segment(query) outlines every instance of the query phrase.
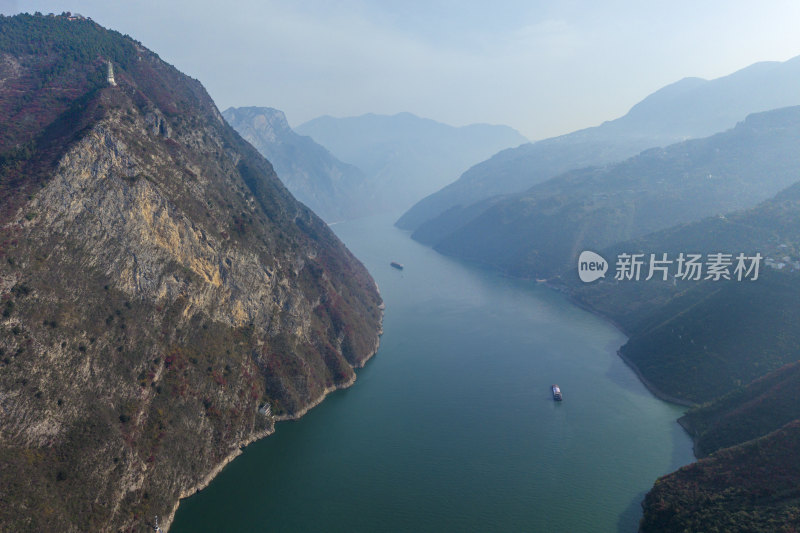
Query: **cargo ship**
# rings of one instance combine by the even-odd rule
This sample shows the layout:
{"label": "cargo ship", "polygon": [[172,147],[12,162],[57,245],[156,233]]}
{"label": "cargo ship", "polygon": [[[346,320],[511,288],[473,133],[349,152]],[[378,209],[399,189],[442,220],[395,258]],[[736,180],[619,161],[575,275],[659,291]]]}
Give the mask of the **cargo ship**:
{"label": "cargo ship", "polygon": [[562,401],[562,394],[560,389],[559,386],[554,384],[551,388],[552,388],[553,399],[556,401]]}
{"label": "cargo ship", "polygon": [[399,270],[403,270],[404,266],[403,264],[393,261],[389,264],[393,267]]}

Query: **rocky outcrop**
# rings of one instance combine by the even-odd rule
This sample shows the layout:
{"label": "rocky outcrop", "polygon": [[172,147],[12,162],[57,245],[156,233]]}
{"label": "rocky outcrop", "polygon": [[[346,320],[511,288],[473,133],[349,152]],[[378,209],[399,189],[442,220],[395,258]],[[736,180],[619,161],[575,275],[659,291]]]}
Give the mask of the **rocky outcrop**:
{"label": "rocky outcrop", "polygon": [[[201,487],[248,442],[272,432],[275,420],[299,415],[331,390],[354,382],[354,368],[363,365],[377,348],[382,303],[372,278],[322,221],[287,192],[266,160],[227,126],[203,88],[130,39],[108,31],[87,20],[22,16],[0,19],[0,55],[16,69],[15,87],[39,83],[43,69],[55,76],[48,83],[82,88],[46,113],[31,109],[42,123],[40,129],[6,129],[0,168],[0,407],[3,415],[0,427],[0,525],[12,531],[61,531],[148,530],[156,514],[166,526],[179,498]],[[52,96],[44,90],[25,98],[7,92],[0,85],[0,106],[37,106]],[[106,60],[113,61],[117,87],[105,84]],[[18,35],[19,46],[8,46],[8,35]],[[79,50],[75,57],[57,54],[62,49]]]}
{"label": "rocky outcrop", "polygon": [[350,219],[377,211],[373,196],[373,186],[358,168],[338,160],[331,153],[308,136],[301,136],[291,129],[282,110],[265,107],[244,107],[240,108],[229,108],[222,113],[225,119],[249,142],[273,164],[279,177],[293,195],[326,221],[333,222]]}

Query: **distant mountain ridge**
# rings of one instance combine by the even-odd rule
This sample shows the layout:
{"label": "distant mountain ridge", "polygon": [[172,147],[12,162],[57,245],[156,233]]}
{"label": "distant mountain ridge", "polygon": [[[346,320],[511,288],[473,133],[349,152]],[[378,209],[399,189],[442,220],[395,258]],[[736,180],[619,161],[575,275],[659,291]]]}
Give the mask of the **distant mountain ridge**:
{"label": "distant mountain ridge", "polygon": [[649,148],[663,146],[687,139],[704,137],[730,128],[750,114],[800,104],[800,56],[784,62],[767,62],[757,63],[726,76],[709,81],[698,78],[686,78],[660,89],[637,104],[624,116],[597,126],[503,151],[471,168],[452,184],[418,202],[397,221],[399,227],[417,232],[415,238],[426,244],[434,244],[448,233],[465,225],[480,212],[480,203],[494,196],[520,192],[538,183],[570,170],[618,162]]}
{"label": "distant mountain ridge", "polygon": [[663,532],[695,530],[790,532],[798,526],[797,488],[800,482],[796,437],[800,414],[800,315],[797,304],[800,292],[800,181],[753,208],[674,227],[599,251],[612,262],[621,253],[667,253],[673,260],[679,252],[761,254],[763,258],[757,281],[617,281],[611,276],[596,283],[582,284],[573,269],[560,275],[563,287],[578,303],[614,320],[630,337],[619,353],[661,397],[696,405],[679,420],[693,438],[698,461],[658,480],[645,500],[641,531]]}
{"label": "distant mountain ridge", "polygon": [[297,134],[289,125],[283,112],[269,107],[231,107],[222,112],[223,117],[272,164],[281,180],[295,197],[329,223],[354,218],[375,211],[372,196],[372,185],[360,169],[352,165],[340,161],[327,150],[309,137]]}
{"label": "distant mountain ridge", "polygon": [[728,129],[749,114],[799,104],[797,93],[800,81],[800,55],[783,62],[771,61],[758,62],[725,76],[711,80],[699,78],[684,78],[653,93],[632,107],[625,116],[608,124],[629,129],[650,127],[668,137],[679,136],[686,138],[704,137]]}
{"label": "distant mountain ridge", "polygon": [[[752,255],[759,252],[763,257],[759,279],[754,282],[664,282],[653,280],[646,282],[619,282],[611,278],[595,284],[581,284],[572,271],[563,273],[569,292],[583,305],[609,317],[622,326],[630,338],[620,351],[658,391],[694,404],[710,401],[800,358],[800,314],[795,303],[800,297],[800,273],[789,265],[800,258],[800,181],[753,208],[674,227],[602,250],[603,257],[613,258],[623,251],[630,253],[667,253],[674,258],[681,251],[703,253],[722,251]],[[789,258],[784,267],[770,268],[768,262],[778,266],[785,258]]]}
{"label": "distant mountain ridge", "polygon": [[374,200],[381,209],[395,210],[406,209],[415,202],[454,180],[469,167],[501,150],[527,142],[526,138],[508,126],[478,124],[456,127],[406,113],[391,115],[367,114],[355,117],[336,118],[328,116],[319,117],[296,127],[297,132],[311,137],[342,161],[355,165],[365,173],[374,188]]}
{"label": "distant mountain ridge", "polygon": [[681,223],[752,206],[800,179],[800,106],[750,115],[733,129],[702,139],[689,140],[663,148],[654,148],[622,162],[604,167],[575,170],[535,186],[524,193],[487,201],[484,209],[468,223],[440,240],[433,248],[442,253],[482,264],[516,276],[529,277],[551,277],[573,264],[581,250],[603,248]]}

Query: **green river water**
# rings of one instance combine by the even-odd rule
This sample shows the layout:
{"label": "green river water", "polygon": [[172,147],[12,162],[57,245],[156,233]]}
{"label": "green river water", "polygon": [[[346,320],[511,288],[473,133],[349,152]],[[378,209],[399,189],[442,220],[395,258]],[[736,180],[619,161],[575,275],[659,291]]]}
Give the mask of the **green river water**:
{"label": "green river water", "polygon": [[[615,353],[626,338],[610,324],[572,305],[561,294],[538,284],[504,278],[449,259],[411,240],[407,233],[392,227],[392,216],[378,216],[335,225],[333,229],[369,270],[379,284],[386,306],[382,342],[378,354],[366,365],[351,388],[334,393],[298,421],[278,423],[275,434],[251,445],[201,492],[182,502],[170,532],[375,532],[394,531],[635,532],[641,515],[640,501],[657,477],[692,461],[691,441],[675,421],[683,409],[654,398]],[[565,401],[553,402],[550,387],[560,384]],[[406,264],[402,272],[390,267],[391,260]]]}

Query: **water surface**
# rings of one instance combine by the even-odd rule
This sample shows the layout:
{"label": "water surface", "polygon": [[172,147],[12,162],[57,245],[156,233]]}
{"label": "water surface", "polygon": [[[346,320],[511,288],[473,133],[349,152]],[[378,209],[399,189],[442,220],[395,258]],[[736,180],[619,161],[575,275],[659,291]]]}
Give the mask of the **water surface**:
{"label": "water surface", "polygon": [[[382,216],[338,224],[333,229],[378,280],[386,305],[382,343],[378,354],[360,371],[354,387],[334,393],[299,421],[279,423],[275,434],[250,446],[203,491],[182,502],[170,532],[237,531],[269,532],[324,531],[563,531],[571,532],[636,531],[641,512],[640,501],[657,477],[692,461],[691,442],[675,421],[683,409],[654,398],[614,353],[626,338],[610,324],[570,304],[563,296],[538,284],[503,278],[454,261],[418,244],[391,225],[393,217]],[[550,388],[555,382],[561,386],[564,402],[553,402]],[[402,272],[390,267],[391,260],[406,264]]]}

